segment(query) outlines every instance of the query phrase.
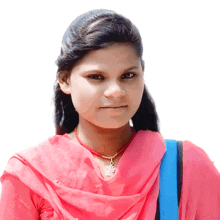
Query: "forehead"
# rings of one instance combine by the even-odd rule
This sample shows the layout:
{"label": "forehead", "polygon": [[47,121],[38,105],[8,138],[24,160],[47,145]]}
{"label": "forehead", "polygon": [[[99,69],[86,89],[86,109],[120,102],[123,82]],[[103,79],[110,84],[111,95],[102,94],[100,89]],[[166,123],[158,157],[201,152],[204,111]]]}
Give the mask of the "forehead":
{"label": "forehead", "polygon": [[107,47],[100,49],[91,51],[82,58],[77,64],[77,66],[80,65],[97,64],[110,66],[115,65],[113,66],[122,65],[133,65],[137,64],[141,60],[140,59],[137,55],[135,50],[130,44],[126,43],[115,43]]}

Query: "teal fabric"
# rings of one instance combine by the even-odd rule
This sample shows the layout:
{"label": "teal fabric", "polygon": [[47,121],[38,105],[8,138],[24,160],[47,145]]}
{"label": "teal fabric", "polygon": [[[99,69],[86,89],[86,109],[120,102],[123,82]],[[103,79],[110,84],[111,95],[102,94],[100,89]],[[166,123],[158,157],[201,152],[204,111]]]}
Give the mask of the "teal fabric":
{"label": "teal fabric", "polygon": [[163,157],[161,162],[160,171],[160,188],[159,192],[160,210],[160,220],[178,220],[178,201],[177,180],[177,141],[175,140],[165,140],[166,148],[166,152]]}

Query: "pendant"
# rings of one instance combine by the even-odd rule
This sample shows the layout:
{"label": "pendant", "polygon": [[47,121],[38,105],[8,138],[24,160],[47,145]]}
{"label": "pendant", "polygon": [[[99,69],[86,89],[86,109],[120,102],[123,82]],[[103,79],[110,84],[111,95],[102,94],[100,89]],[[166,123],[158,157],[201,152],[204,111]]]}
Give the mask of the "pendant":
{"label": "pendant", "polygon": [[105,171],[105,175],[110,177],[115,173],[116,169],[114,166],[114,163],[112,158],[111,157],[110,165],[108,166],[106,166]]}

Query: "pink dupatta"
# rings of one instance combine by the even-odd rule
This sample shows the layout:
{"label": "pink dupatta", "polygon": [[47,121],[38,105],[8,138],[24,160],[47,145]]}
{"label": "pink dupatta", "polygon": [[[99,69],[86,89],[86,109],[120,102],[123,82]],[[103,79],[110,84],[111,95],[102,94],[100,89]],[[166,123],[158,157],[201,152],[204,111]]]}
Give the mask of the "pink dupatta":
{"label": "pink dupatta", "polygon": [[10,160],[5,171],[4,175],[10,174],[16,177],[29,188],[34,192],[48,201],[54,209],[54,219],[68,219],[72,220],[79,219],[125,219],[129,220],[140,219],[154,219],[156,211],[157,200],[159,189],[159,168],[161,159],[165,152],[165,145],[163,139],[158,132],[146,131],[139,131],[134,138],[118,162],[116,174],[108,180],[103,179],[93,156],[88,150],[81,146],[71,142],[67,134],[61,136],[56,135],[39,145],[25,150],[14,155]]}

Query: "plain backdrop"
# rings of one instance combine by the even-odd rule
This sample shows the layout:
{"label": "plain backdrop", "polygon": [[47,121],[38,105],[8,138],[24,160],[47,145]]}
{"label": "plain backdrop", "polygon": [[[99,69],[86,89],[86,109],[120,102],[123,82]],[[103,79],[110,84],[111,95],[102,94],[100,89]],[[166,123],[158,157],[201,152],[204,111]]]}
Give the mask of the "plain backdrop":
{"label": "plain backdrop", "polygon": [[101,8],[111,9],[129,18],[138,28],[142,36],[144,47],[145,73],[145,80],[148,88],[155,101],[160,120],[161,135],[166,139],[188,140],[204,149],[216,166],[220,170],[219,148],[220,126],[220,34],[220,1],[216,0],[154,1],[101,1],[95,0],[91,1],[57,0],[9,0],[0,2],[0,60],[1,64],[0,91],[0,136],[0,173],[2,173],[10,157],[16,152],[35,145],[55,134],[53,119],[53,107],[52,103],[53,87],[57,70],[55,62],[60,50],[62,36],[69,25],[77,16],[89,10]]}

